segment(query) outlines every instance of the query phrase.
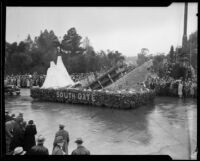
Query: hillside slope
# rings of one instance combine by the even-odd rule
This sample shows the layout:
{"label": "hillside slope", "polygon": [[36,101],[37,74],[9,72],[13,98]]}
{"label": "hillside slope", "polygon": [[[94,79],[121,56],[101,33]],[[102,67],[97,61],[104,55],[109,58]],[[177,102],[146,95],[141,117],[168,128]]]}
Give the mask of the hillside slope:
{"label": "hillside slope", "polygon": [[138,90],[140,89],[140,85],[139,87],[138,82],[141,83],[145,81],[147,77],[147,76],[151,74],[147,69],[152,66],[152,60],[148,60],[150,61],[146,62],[142,65],[136,68],[132,71],[118,80],[112,84],[104,88],[110,90],[115,90],[128,89],[132,88],[136,90]]}
{"label": "hillside slope", "polygon": [[137,66],[137,56],[133,56],[131,57],[125,57],[125,61],[127,64],[131,64]]}

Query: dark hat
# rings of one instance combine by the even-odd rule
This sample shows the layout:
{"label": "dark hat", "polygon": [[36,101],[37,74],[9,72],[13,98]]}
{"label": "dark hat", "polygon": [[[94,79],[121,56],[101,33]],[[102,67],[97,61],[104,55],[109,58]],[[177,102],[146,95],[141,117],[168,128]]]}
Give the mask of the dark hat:
{"label": "dark hat", "polygon": [[23,118],[19,117],[16,117],[16,121],[19,122],[23,122]]}
{"label": "dark hat", "polygon": [[33,120],[29,120],[28,123],[29,124],[33,124],[34,123]]}
{"label": "dark hat", "polygon": [[82,138],[77,138],[75,142],[75,143],[82,144],[83,142]]}
{"label": "dark hat", "polygon": [[62,136],[57,136],[55,139],[55,143],[58,144],[56,143],[60,143],[64,142],[63,137]]}
{"label": "dark hat", "polygon": [[19,116],[23,116],[23,113],[19,113]]}
{"label": "dark hat", "polygon": [[26,125],[28,123],[26,121],[22,121],[22,125]]}
{"label": "dark hat", "polygon": [[15,114],[10,115],[13,117],[15,117]]}
{"label": "dark hat", "polygon": [[62,124],[59,124],[60,129],[61,128],[62,128],[66,127]]}
{"label": "dark hat", "polygon": [[37,139],[38,144],[39,143],[43,143],[45,140],[45,138],[41,135],[39,135]]}

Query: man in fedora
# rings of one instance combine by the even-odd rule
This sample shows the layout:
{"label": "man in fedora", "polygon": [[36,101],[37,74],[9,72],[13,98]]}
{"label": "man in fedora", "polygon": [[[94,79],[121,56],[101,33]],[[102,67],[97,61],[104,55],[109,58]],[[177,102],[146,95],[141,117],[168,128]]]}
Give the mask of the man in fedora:
{"label": "man in fedora", "polygon": [[53,149],[52,155],[65,155],[65,153],[62,148],[63,148],[64,142],[64,140],[62,136],[57,136],[59,137],[56,137],[55,141],[55,145]]}
{"label": "man in fedora", "polygon": [[75,142],[76,144],[77,142],[77,149],[73,150],[71,155],[90,155],[90,151],[87,149],[82,145],[83,141],[82,138],[77,138]]}
{"label": "man in fedora", "polygon": [[24,121],[23,117],[23,113],[20,112],[18,116],[16,117],[21,120],[22,123]]}
{"label": "man in fedora", "polygon": [[26,150],[25,152],[22,147],[16,147],[14,150],[13,155],[25,155],[26,154]]}
{"label": "man in fedora", "polygon": [[30,151],[30,155],[49,155],[49,152],[47,148],[43,145],[45,140],[45,138],[41,135],[39,135],[37,139],[37,145],[33,146]]}
{"label": "man in fedora", "polygon": [[23,122],[22,118],[18,117],[15,119],[15,122],[13,130],[13,137],[10,147],[11,150],[13,150],[17,147],[21,147],[23,146],[24,138],[24,132],[22,127],[21,124]]}
{"label": "man in fedora", "polygon": [[67,131],[63,128],[66,127],[62,124],[60,124],[59,127],[59,131],[56,132],[54,141],[53,146],[54,147],[55,147],[55,143],[56,137],[61,136],[63,137],[64,143],[62,148],[66,155],[67,153],[68,155],[68,151],[69,139],[69,135],[68,131]]}

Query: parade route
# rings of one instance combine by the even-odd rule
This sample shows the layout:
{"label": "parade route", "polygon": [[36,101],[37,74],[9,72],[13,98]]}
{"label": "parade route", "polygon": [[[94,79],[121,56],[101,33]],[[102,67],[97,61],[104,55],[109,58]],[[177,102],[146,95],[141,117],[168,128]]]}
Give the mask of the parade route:
{"label": "parade route", "polygon": [[144,154],[169,155],[174,159],[190,159],[190,153],[193,152],[196,147],[197,141],[197,104],[196,99],[187,98],[184,100],[178,98],[168,97],[156,97],[154,103],[150,105],[140,107],[134,110],[121,110],[107,109],[100,107],[95,107],[80,105],[76,105],[60,103],[42,102],[36,101],[31,98],[29,89],[21,89],[21,96],[6,96],[5,101],[5,108],[11,113],[18,115],[19,112],[23,112],[25,121],[34,120],[38,131],[37,136],[41,134],[45,136],[46,140],[44,144],[49,150],[50,154],[52,153],[53,140],[59,124],[61,123],[65,124],[65,129],[68,130],[70,136],[69,153],[71,154],[72,150],[76,148],[76,144],[74,142],[77,137],[82,137],[84,141],[84,145],[91,151],[91,154],[104,154],[137,155]]}

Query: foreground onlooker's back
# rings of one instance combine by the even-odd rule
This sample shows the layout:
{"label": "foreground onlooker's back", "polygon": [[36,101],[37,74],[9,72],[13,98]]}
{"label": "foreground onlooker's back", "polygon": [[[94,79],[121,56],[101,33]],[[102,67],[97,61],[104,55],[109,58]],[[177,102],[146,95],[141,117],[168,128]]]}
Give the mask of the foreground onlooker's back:
{"label": "foreground onlooker's back", "polygon": [[28,123],[28,124],[25,129],[24,140],[25,143],[24,146],[25,149],[28,153],[32,147],[36,145],[35,138],[35,136],[37,133],[36,127],[33,121],[34,120],[30,120]]}
{"label": "foreground onlooker's back", "polygon": [[90,155],[90,151],[82,145],[83,141],[82,138],[77,138],[77,140],[75,141],[77,144],[77,148],[76,149],[72,151],[72,155]]}
{"label": "foreground onlooker's back", "polygon": [[44,137],[40,135],[37,140],[37,145],[36,145],[32,147],[29,153],[29,155],[49,155],[49,152],[47,148],[43,145],[45,140],[45,138]]}
{"label": "foreground onlooker's back", "polygon": [[54,141],[53,146],[54,148],[56,144],[56,139],[58,136],[62,136],[64,143],[62,147],[62,148],[66,155],[67,153],[68,155],[68,149],[69,139],[69,135],[68,130],[67,132],[64,128],[64,125],[60,124],[59,127],[59,131],[56,132]]}

